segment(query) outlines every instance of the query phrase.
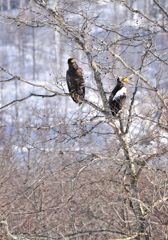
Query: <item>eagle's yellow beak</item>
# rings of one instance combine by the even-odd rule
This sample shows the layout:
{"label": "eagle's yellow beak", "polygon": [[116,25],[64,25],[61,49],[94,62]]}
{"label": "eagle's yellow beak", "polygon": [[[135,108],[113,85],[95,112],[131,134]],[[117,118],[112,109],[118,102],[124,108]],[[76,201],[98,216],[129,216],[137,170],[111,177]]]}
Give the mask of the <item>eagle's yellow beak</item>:
{"label": "eagle's yellow beak", "polygon": [[122,80],[122,82],[127,83],[129,83],[129,79],[127,77],[123,77]]}

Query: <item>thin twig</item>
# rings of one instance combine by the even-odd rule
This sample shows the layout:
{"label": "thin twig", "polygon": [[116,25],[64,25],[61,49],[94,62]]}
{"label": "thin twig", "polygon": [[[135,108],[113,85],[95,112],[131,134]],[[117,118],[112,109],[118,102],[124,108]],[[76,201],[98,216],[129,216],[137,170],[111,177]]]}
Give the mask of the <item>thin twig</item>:
{"label": "thin twig", "polygon": [[139,79],[143,81],[146,85],[155,91],[157,96],[160,100],[165,108],[168,110],[168,107],[163,97],[158,89],[152,86],[146,78],[133,68],[126,63],[118,54],[114,53],[114,51],[110,48],[108,48],[109,52],[111,53],[114,58],[115,58],[125,66],[125,68],[129,70],[134,74],[139,77]]}

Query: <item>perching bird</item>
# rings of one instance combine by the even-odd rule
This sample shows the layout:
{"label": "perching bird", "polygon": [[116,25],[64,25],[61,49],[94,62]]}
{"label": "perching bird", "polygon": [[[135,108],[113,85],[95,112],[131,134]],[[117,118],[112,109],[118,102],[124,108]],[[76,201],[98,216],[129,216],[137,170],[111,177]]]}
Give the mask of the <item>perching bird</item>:
{"label": "perching bird", "polygon": [[117,114],[122,108],[126,100],[127,92],[127,88],[126,90],[125,83],[126,85],[129,81],[127,77],[125,77],[121,79],[118,76],[117,80],[117,84],[111,93],[110,97],[109,98],[109,105],[113,116],[116,116]]}
{"label": "perching bird", "polygon": [[67,71],[66,75],[66,79],[69,91],[72,98],[74,102],[79,103],[77,104],[82,104],[82,99],[84,99],[85,95],[85,82],[83,74],[82,68],[80,68],[77,64],[75,59],[73,58],[69,58],[68,61],[69,69]]}

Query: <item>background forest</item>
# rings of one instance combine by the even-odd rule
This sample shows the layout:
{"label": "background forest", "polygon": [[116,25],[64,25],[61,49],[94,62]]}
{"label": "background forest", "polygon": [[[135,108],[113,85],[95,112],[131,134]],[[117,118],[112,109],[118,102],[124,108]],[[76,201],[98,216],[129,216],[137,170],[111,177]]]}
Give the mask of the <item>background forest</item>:
{"label": "background forest", "polygon": [[[0,239],[5,240],[9,239],[16,240],[23,239],[46,240],[58,239],[69,240],[127,240],[131,239],[142,240],[157,240],[168,239],[168,112],[168,0],[83,0],[79,1],[59,0],[0,0],[0,125]],[[74,103],[68,93],[66,81],[67,61],[68,57],[75,57],[79,66],[83,68],[86,85],[86,101],[80,106]],[[129,80],[126,104],[118,118],[112,117],[108,104],[109,96],[116,83],[118,77],[128,76]]]}

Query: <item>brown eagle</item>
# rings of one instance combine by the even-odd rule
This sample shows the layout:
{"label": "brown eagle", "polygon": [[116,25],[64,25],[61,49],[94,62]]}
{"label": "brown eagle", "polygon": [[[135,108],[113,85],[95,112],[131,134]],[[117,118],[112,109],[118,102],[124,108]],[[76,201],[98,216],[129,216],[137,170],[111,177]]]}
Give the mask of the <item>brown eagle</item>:
{"label": "brown eagle", "polygon": [[127,77],[125,77],[121,79],[118,76],[117,81],[117,83],[115,87],[111,93],[110,97],[109,98],[109,105],[113,116],[116,116],[117,114],[122,108],[126,100],[127,92],[127,88],[126,90],[125,83],[126,85],[129,81]]}
{"label": "brown eagle", "polygon": [[68,59],[68,63],[69,69],[67,70],[66,77],[67,84],[68,86],[69,92],[74,102],[79,103],[77,104],[82,104],[82,100],[84,99],[85,95],[85,82],[83,74],[82,68],[80,68],[77,64],[75,59],[74,58],[70,58]]}

